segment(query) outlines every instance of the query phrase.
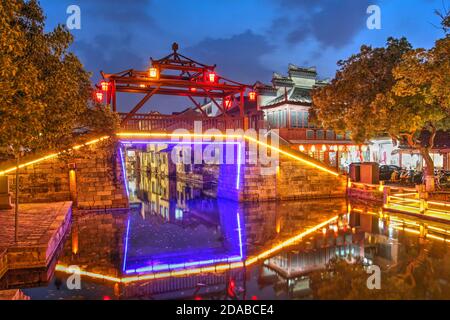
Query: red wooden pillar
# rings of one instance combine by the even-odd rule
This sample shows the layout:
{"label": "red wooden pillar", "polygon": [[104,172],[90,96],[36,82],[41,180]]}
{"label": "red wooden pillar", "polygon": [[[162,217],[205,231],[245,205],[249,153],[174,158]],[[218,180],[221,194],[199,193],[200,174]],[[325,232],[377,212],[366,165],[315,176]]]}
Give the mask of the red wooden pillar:
{"label": "red wooden pillar", "polygon": [[112,94],[112,107],[114,112],[117,112],[117,107],[116,102],[117,104],[116,97],[116,85],[115,81],[112,81],[111,96]]}
{"label": "red wooden pillar", "polygon": [[240,115],[242,117],[244,117],[245,113],[244,115],[244,93],[242,90],[240,93],[240,103],[239,101]]}

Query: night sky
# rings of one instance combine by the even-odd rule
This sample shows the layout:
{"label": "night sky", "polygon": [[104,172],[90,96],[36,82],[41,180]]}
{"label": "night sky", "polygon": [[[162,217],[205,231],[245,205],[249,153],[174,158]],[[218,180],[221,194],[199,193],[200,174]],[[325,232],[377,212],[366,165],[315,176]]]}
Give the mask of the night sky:
{"label": "night sky", "polygon": [[[336,62],[358,51],[362,43],[381,47],[389,36],[399,37],[404,36],[416,47],[431,48],[437,38],[443,37],[443,32],[439,27],[439,19],[433,11],[450,7],[450,0],[277,0],[135,0],[41,0],[47,19],[47,30],[53,29],[58,23],[65,24],[68,17],[66,10],[71,3],[81,7],[81,30],[72,30],[75,40],[72,50],[79,56],[88,71],[93,72],[93,81],[99,80],[99,71],[116,72],[131,68],[144,69],[149,66],[149,57],[160,58],[171,52],[171,44],[175,41],[179,43],[181,53],[206,64],[217,64],[219,74],[244,83],[253,84],[258,80],[269,84],[273,72],[286,73],[288,63],[293,63],[302,66],[317,66],[320,78],[332,78],[336,70]],[[189,106],[188,101],[177,98],[158,97],[149,101],[142,111],[158,110],[164,113],[181,110]],[[370,30],[366,27],[367,7],[373,3],[381,7],[381,30]],[[139,100],[139,95],[131,98],[119,98],[121,111],[131,109],[133,102]]]}

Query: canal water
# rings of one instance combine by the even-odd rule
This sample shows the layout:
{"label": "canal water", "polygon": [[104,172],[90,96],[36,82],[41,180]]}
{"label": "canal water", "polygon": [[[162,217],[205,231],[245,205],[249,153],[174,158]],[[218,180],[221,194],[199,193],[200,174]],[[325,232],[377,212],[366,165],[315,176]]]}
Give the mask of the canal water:
{"label": "canal water", "polygon": [[[450,273],[446,226],[415,220],[410,217],[392,216],[382,212],[380,208],[362,203],[350,203],[345,199],[316,200],[243,204],[217,198],[217,187],[212,180],[199,180],[192,175],[171,177],[148,171],[138,170],[131,166],[129,170],[129,191],[133,209],[126,211],[93,212],[78,212],[74,214],[71,232],[67,237],[58,259],[49,271],[51,281],[44,282],[22,276],[22,284],[10,285],[21,288],[32,299],[311,299],[333,298],[327,291],[339,288],[338,280],[317,281],[329,262],[338,259],[360,264],[366,272],[374,266],[380,266],[383,286],[388,275],[409,285],[411,292],[424,285],[421,281],[431,284],[428,274],[423,274],[422,269],[432,267],[435,277],[433,284],[441,283],[440,296],[446,298]],[[246,267],[233,267],[188,275],[170,276],[170,271],[193,270],[221,265],[230,266],[239,262],[246,262]],[[77,283],[67,271],[68,266],[74,266],[83,273],[79,288],[73,288]],[[117,279],[130,278],[158,274],[158,279],[118,283]],[[380,287],[388,298],[399,298],[389,294],[392,288]],[[352,297],[352,293],[343,293],[339,298]],[[416,284],[410,282],[411,268]],[[320,282],[324,289],[316,289]],[[250,259],[260,256],[258,262]],[[425,228],[429,236],[424,239]],[[331,221],[321,226],[324,221]]]}

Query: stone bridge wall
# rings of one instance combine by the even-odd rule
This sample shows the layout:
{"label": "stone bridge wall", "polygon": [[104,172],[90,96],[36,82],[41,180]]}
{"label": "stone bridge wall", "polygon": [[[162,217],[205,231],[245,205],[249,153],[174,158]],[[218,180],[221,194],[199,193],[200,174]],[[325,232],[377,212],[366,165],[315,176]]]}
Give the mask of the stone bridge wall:
{"label": "stone bridge wall", "polygon": [[295,200],[304,199],[313,199],[345,197],[346,191],[346,179],[341,176],[336,176],[286,156],[280,156],[279,167],[270,174],[266,174],[268,168],[260,164],[243,166],[241,172],[241,182],[239,190],[236,189],[236,169],[231,165],[226,165],[221,168],[219,176],[218,189],[218,197],[244,202],[261,201]]}
{"label": "stone bridge wall", "polygon": [[[111,160],[106,154],[103,147],[93,145],[79,150],[78,154],[68,162],[74,165],[75,177],[71,182],[69,164],[57,158],[46,160],[20,169],[19,199],[20,203],[37,203],[48,202],[73,201],[76,208],[83,209],[97,209],[124,208],[128,207],[128,197],[125,188],[122,166],[119,154],[114,157],[111,165]],[[8,175],[10,182],[10,190],[14,198],[15,182],[15,171]],[[75,186],[72,181],[76,181]]]}

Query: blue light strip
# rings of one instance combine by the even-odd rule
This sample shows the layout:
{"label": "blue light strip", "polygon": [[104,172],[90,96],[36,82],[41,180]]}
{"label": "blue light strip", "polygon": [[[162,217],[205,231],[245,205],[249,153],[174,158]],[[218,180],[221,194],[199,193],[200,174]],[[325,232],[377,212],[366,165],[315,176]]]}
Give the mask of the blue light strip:
{"label": "blue light strip", "polygon": [[238,231],[239,241],[240,255],[241,259],[243,256],[243,252],[242,235],[242,231],[240,221],[240,215],[238,211],[237,216]]}
{"label": "blue light strip", "polygon": [[[231,142],[227,141],[223,142],[213,141],[214,142],[200,141],[192,141],[194,142],[184,141],[179,142],[171,141],[153,141],[149,140],[145,141],[139,140],[141,141],[121,140],[121,144],[170,144],[193,145],[199,145],[210,144],[215,145],[219,144],[232,145],[237,145],[237,170],[236,185],[236,189],[239,190],[240,188],[240,180],[242,156],[242,142]],[[127,194],[128,192],[128,185],[127,187]]]}
{"label": "blue light strip", "polygon": [[130,224],[131,217],[128,222],[127,235],[125,251],[124,266],[123,272],[127,274],[139,273],[148,272],[152,272],[171,271],[195,266],[215,264],[223,262],[229,262],[227,263],[242,261],[243,259],[243,254],[242,231],[240,221],[240,216],[238,212],[237,217],[237,221],[238,229],[237,227],[238,234],[240,255],[215,259],[197,261],[181,263],[167,264],[163,264],[155,266],[148,266],[134,269],[130,269],[126,270],[125,266],[126,262],[126,257],[128,250],[128,243]]}
{"label": "blue light strip", "polygon": [[182,141],[178,142],[174,141],[151,141],[153,140],[145,141],[141,140],[137,141],[121,140],[121,143],[126,144],[179,144],[188,145],[193,144],[200,145],[211,144],[216,145],[214,144],[219,144],[236,145],[241,143],[239,142],[222,142],[214,141],[210,142],[206,141],[191,141],[193,142],[186,141]]}
{"label": "blue light strip", "polygon": [[189,267],[198,267],[196,266],[215,264],[225,262],[229,263],[233,262],[237,262],[242,260],[242,256],[233,256],[231,257],[205,260],[193,262],[180,263],[174,264],[165,264],[154,266],[143,267],[135,269],[126,270],[125,273],[128,274],[136,273],[151,272],[172,271],[181,269],[185,269]]}
{"label": "blue light strip", "polygon": [[126,267],[128,251],[128,247],[129,233],[130,227],[131,215],[128,220],[127,227],[125,243],[124,257],[123,264],[123,272],[126,272]]}
{"label": "blue light strip", "polygon": [[238,150],[237,161],[237,176],[236,189],[239,190],[240,186],[240,182],[241,164],[241,150],[242,146],[240,142],[239,142],[237,146]]}
{"label": "blue light strip", "polygon": [[119,147],[119,151],[121,160],[123,175],[123,177],[125,185],[127,196],[129,200],[129,195],[128,182],[126,172],[126,165],[123,153],[121,147]]}

